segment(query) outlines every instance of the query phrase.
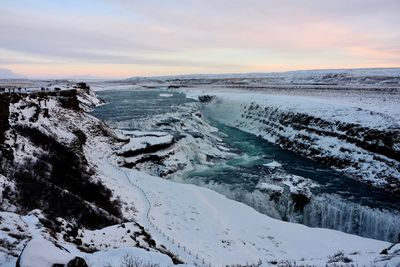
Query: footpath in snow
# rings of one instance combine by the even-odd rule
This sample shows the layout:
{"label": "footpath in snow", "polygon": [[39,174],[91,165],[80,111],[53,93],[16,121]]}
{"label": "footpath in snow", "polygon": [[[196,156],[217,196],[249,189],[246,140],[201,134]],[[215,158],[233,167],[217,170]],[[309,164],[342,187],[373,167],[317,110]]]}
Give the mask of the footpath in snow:
{"label": "footpath in snow", "polygon": [[105,183],[119,193],[121,199],[129,203],[134,203],[137,210],[135,219],[148,230],[157,244],[162,245],[188,263],[203,266],[221,266],[233,264],[255,264],[261,261],[265,263],[272,262],[287,261],[305,264],[325,265],[334,254],[341,251],[355,263],[366,265],[376,264],[384,266],[383,262],[378,262],[380,252],[391,244],[386,242],[368,239],[332,230],[307,227],[303,225],[284,222],[270,218],[241,203],[229,199],[213,191],[193,185],[175,183],[161,178],[148,175],[142,172],[117,168],[115,158],[111,157],[103,159],[98,158],[103,174]]}

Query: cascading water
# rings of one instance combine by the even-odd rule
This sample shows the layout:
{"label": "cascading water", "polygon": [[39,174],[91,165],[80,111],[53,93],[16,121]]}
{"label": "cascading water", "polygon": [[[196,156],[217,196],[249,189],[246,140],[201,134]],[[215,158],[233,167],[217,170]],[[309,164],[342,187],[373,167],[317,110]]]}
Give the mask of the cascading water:
{"label": "cascading water", "polygon": [[[275,218],[304,224],[313,227],[320,227],[334,229],[366,237],[390,241],[396,241],[400,228],[400,199],[381,190],[372,188],[354,180],[348,178],[330,169],[317,164],[310,160],[283,149],[259,137],[225,125],[210,119],[210,124],[218,128],[221,133],[221,138],[232,151],[238,153],[239,157],[216,166],[189,173],[183,177],[175,177],[177,181],[197,184],[214,190],[230,198],[244,203],[263,213]],[[136,120],[136,118],[159,116],[172,110],[179,113],[179,105],[193,101],[186,99],[183,94],[173,93],[169,98],[159,97],[164,91],[108,91],[99,94],[113,105],[100,106],[95,112],[96,115],[119,126],[151,129],[151,120]],[[263,165],[272,161],[277,161],[283,166],[278,170],[282,176],[298,175],[319,185],[310,191],[309,201],[298,206],[288,185],[276,181],[275,176],[277,171]],[[173,123],[185,123],[185,115],[170,122],[166,116],[167,126],[157,125],[153,130],[168,131]],[[257,187],[261,182],[267,182],[282,187],[282,192],[263,190]],[[219,114],[219,116],[229,116],[229,114]],[[132,124],[131,120],[135,119],[136,123]],[[133,99],[128,103],[126,99]],[[140,99],[139,103],[134,99]],[[225,164],[226,168],[220,166]]]}
{"label": "cascading water", "polygon": [[312,199],[304,208],[301,223],[302,223],[308,226],[334,229],[366,237],[394,242],[398,242],[398,235],[400,232],[400,215],[397,213],[392,213],[388,211],[380,210],[362,206],[346,201],[334,195],[323,195]]}
{"label": "cascading water", "polygon": [[381,210],[377,208],[372,208],[348,201],[337,195],[329,194],[323,194],[311,197],[308,203],[300,210],[295,210],[295,204],[289,191],[284,191],[279,197],[275,197],[269,192],[264,192],[257,189],[251,191],[237,185],[217,183],[212,181],[208,182],[199,182],[202,177],[196,176],[185,181],[209,188],[222,194],[229,198],[243,203],[252,207],[258,211],[274,218],[292,222],[299,223],[312,227],[325,228],[333,229],[365,237],[393,242],[397,242],[400,231],[400,214],[396,211]]}

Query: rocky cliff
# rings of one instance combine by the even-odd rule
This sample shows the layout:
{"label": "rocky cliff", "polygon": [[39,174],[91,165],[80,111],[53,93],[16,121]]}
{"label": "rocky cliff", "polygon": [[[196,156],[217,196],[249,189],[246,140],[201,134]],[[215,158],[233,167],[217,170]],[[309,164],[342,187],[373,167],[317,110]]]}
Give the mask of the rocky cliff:
{"label": "rocky cliff", "polygon": [[[129,220],[124,216],[119,196],[102,183],[96,167],[88,157],[88,145],[100,139],[109,144],[117,143],[121,141],[107,125],[85,112],[102,102],[86,87],[68,90],[44,91],[37,91],[26,93],[0,93],[0,221],[2,226],[0,230],[0,265],[16,261],[23,250],[26,254],[17,261],[17,266],[29,266],[30,249],[22,250],[34,243],[44,244],[54,251],[58,250],[67,255],[68,261],[73,260],[73,254],[60,245],[74,244],[80,251],[91,253],[112,245],[109,243],[116,238],[120,241],[114,245],[118,247],[123,243],[134,247],[153,248],[155,243],[143,227],[131,220],[126,224],[120,224]],[[105,227],[110,227],[111,231],[102,234],[95,231]],[[31,245],[35,252],[35,257],[42,257],[46,254],[37,254],[37,246]],[[107,241],[99,241],[100,236]]]}
{"label": "rocky cliff", "polygon": [[239,97],[222,95],[205,104],[205,110],[214,118],[224,123],[251,133],[257,134],[270,141],[304,156],[332,167],[349,176],[371,185],[384,188],[391,192],[399,194],[400,182],[400,128],[387,116],[376,112],[354,108],[345,109],[340,106],[336,108],[332,105],[316,104],[312,101],[307,102],[303,100],[300,102],[290,97],[263,96],[257,101],[249,100],[245,97]]}

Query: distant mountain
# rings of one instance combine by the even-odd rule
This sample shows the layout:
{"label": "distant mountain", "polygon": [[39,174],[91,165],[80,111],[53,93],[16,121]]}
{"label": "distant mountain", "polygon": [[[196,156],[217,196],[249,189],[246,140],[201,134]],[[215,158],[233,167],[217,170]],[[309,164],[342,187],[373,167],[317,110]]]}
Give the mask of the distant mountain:
{"label": "distant mountain", "polygon": [[25,77],[16,73],[9,69],[4,68],[0,68],[0,79],[18,79],[25,78]]}

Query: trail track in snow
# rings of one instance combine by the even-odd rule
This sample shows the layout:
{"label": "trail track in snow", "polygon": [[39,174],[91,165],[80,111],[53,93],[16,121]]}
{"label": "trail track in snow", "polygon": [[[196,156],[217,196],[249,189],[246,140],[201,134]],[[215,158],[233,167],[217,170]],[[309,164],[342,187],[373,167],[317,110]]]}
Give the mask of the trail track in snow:
{"label": "trail track in snow", "polygon": [[157,236],[158,241],[162,240],[164,244],[169,244],[166,248],[175,254],[179,258],[190,264],[190,263],[196,266],[212,267],[213,265],[205,259],[198,254],[192,251],[178,241],[172,238],[154,223],[155,219],[150,216],[151,210],[152,205],[146,193],[135,181],[137,182],[137,178],[133,178],[129,172],[111,163],[110,158],[114,153],[113,151],[106,156],[107,162],[117,173],[121,173],[133,187],[137,189],[137,190],[144,200],[145,206],[145,210],[144,214],[146,215],[141,217],[141,221],[145,223],[145,229],[151,233],[152,237]]}

